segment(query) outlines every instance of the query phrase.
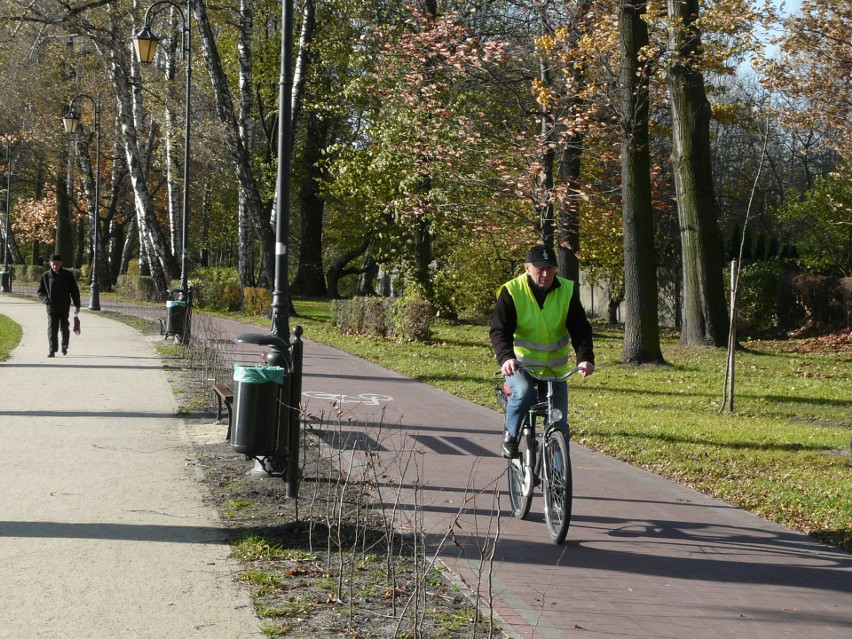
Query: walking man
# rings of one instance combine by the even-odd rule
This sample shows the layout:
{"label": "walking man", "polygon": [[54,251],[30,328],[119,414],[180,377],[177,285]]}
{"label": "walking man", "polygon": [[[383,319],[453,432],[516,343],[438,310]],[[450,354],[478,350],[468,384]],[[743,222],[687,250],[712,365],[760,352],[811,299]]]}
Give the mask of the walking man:
{"label": "walking man", "polygon": [[62,268],[62,257],[58,254],[52,254],[49,261],[50,269],[42,275],[38,292],[39,299],[46,305],[48,320],[49,357],[54,357],[59,348],[58,340],[60,329],[62,337],[61,347],[63,356],[67,354],[70,336],[69,318],[70,308],[73,301],[75,309],[75,315],[79,314],[81,305],[79,288],[73,274],[68,270]]}

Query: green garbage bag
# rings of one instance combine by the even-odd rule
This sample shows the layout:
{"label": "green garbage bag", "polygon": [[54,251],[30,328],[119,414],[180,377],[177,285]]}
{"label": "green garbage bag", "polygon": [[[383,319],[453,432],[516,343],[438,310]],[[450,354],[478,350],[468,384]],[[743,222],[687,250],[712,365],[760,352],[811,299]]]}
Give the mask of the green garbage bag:
{"label": "green garbage bag", "polygon": [[258,384],[270,382],[274,382],[283,385],[286,369],[278,366],[264,366],[258,365],[244,366],[236,364],[234,368],[233,381],[250,384]]}

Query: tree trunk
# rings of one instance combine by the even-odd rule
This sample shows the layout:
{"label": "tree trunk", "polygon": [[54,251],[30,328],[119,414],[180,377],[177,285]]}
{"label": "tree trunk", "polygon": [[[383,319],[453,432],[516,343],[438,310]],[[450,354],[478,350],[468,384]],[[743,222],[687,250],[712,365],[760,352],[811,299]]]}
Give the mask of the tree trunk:
{"label": "tree trunk", "polygon": [[274,282],[275,235],[274,229],[268,217],[264,215],[259,189],[254,175],[252,159],[247,145],[240,132],[240,128],[234,108],[227,77],[223,69],[216,42],[216,35],[210,25],[204,3],[194,3],[194,14],[199,31],[203,54],[216,98],[217,113],[226,130],[226,146],[235,168],[240,187],[240,196],[247,216],[250,220],[261,246],[260,282],[269,287]]}
{"label": "tree trunk", "polygon": [[89,150],[91,141],[89,136],[77,136],[76,145],[77,157],[83,180],[83,188],[86,198],[89,217],[89,241],[90,245],[89,252],[90,257],[89,264],[93,266],[97,260],[98,268],[94,270],[98,277],[99,290],[108,290],[112,287],[104,287],[100,285],[105,279],[105,257],[104,244],[100,241],[102,236],[98,235],[98,255],[93,255],[94,243],[94,233],[99,233],[100,229],[94,216],[98,210],[98,204],[95,200],[95,173],[96,167],[93,167]]}
{"label": "tree trunk", "polygon": [[630,363],[663,362],[659,339],[655,249],[650,174],[648,112],[648,78],[639,60],[640,49],[648,44],[647,26],[642,16],[646,8],[645,0],[619,0],[619,25],[621,38],[622,60],[619,81],[619,90],[622,132],[622,206],[624,237],[625,326],[622,362]]}
{"label": "tree trunk", "polygon": [[331,299],[339,299],[340,297],[338,286],[339,280],[346,275],[362,273],[362,269],[347,269],[346,265],[353,260],[362,255],[367,251],[373,238],[368,233],[360,246],[348,252],[334,260],[328,271],[327,278],[327,289],[326,296]]}
{"label": "tree trunk", "polygon": [[428,220],[422,217],[418,221],[415,229],[414,248],[414,280],[424,299],[431,302],[435,300],[431,273],[431,266],[433,259],[432,235]]}
{"label": "tree trunk", "polygon": [[[137,111],[141,104],[141,96],[134,92],[134,86],[138,87],[139,79],[138,74],[134,76],[130,73],[125,47],[115,46],[109,53],[111,57],[108,70],[117,98],[117,112],[121,125],[126,164],[129,172],[135,200],[136,220],[139,232],[139,250],[160,297],[166,299],[169,285],[168,273],[173,271],[168,258],[170,254],[154,211],[147,187],[145,167],[147,163],[147,155],[139,148],[137,132],[137,123],[142,122],[141,110]],[[135,77],[135,84],[131,84],[131,77]]]}
{"label": "tree trunk", "polygon": [[112,288],[117,281],[122,265],[123,251],[128,234],[125,233],[127,227],[132,227],[132,223],[128,222],[122,223],[117,223],[113,221],[110,226],[110,240],[108,246],[109,259],[110,267],[109,278],[102,278],[109,286],[103,290],[112,291]]}
{"label": "tree trunk", "polygon": [[[255,125],[253,113],[253,94],[254,88],[252,42],[254,19],[254,0],[242,0],[240,6],[238,53],[239,73],[239,107],[238,122],[239,136],[243,141],[245,151],[249,156],[253,155],[255,146],[253,133]],[[254,230],[249,209],[251,205],[251,196],[249,187],[240,182],[238,189],[238,271],[241,288],[256,286],[257,280],[255,272],[255,255],[253,237]]]}
{"label": "tree trunk", "polygon": [[176,176],[183,175],[175,149],[180,133],[176,124],[175,112],[172,106],[183,102],[176,95],[175,83],[176,71],[175,66],[178,50],[179,34],[177,30],[176,9],[171,6],[170,11],[169,31],[171,36],[164,44],[166,62],[164,76],[169,96],[164,105],[165,133],[164,131],[165,149],[166,183],[167,190],[170,249],[172,258],[177,265],[182,253],[182,211],[181,186]]}
{"label": "tree trunk", "polygon": [[[578,255],[580,248],[579,199],[570,195],[560,207],[557,222],[559,275],[575,282],[579,281],[579,262]],[[559,166],[560,176],[560,181],[567,184],[569,192],[573,193],[580,188],[581,162],[584,135],[578,132],[570,136],[563,148]]]}
{"label": "tree trunk", "polygon": [[607,320],[609,324],[613,325],[618,324],[619,320],[618,316],[618,312],[622,299],[610,298],[607,307]]}
{"label": "tree trunk", "polygon": [[120,248],[120,259],[118,272],[122,274],[126,274],[130,260],[135,249],[139,248],[140,256],[142,249],[138,247],[138,229],[135,216],[129,220],[127,231],[123,244]]}
{"label": "tree trunk", "polygon": [[367,296],[376,294],[376,280],[379,270],[379,265],[368,250],[364,255],[361,268],[362,272],[358,285],[356,293],[359,296]]}
{"label": "tree trunk", "polygon": [[57,221],[55,239],[54,252],[64,255],[67,259],[71,257],[72,245],[71,210],[69,195],[69,175],[72,169],[71,157],[67,145],[62,145],[60,149],[60,158],[59,166],[65,166],[65,171],[58,174],[56,179],[57,189],[56,199],[57,209]]}
{"label": "tree trunk", "polygon": [[327,140],[329,129],[329,118],[319,118],[314,113],[308,117],[303,158],[302,177],[299,196],[301,219],[301,233],[298,260],[298,270],[291,288],[294,293],[310,297],[320,297],[326,294],[327,288],[324,275],[322,254],[324,201],[319,193],[322,171],[319,165]]}
{"label": "tree trunk", "polygon": [[694,56],[700,52],[700,31],[695,22],[698,17],[698,0],[667,0],[669,15],[673,23],[670,47],[673,57],[668,70],[668,81],[671,103],[673,132],[672,161],[678,205],[683,267],[683,316],[681,343],[693,345],[724,346],[727,340],[728,324],[725,302],[716,205],[713,184],[711,151],[709,131],[711,108],[706,96],[703,76],[695,67]]}

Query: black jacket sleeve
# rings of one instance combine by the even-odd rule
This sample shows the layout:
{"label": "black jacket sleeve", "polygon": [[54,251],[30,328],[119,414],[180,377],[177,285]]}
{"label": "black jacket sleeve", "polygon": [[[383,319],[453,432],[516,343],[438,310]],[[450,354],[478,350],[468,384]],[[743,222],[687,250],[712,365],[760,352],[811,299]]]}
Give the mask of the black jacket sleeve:
{"label": "black jacket sleeve", "polygon": [[81,308],[81,301],[79,287],[73,273],[67,270],[68,276],[68,283],[70,296],[73,304],[75,308]]}
{"label": "black jacket sleeve", "polygon": [[49,303],[49,292],[47,280],[47,275],[46,273],[41,276],[40,283],[37,294],[42,303],[47,304]]}
{"label": "black jacket sleeve", "polygon": [[566,326],[571,337],[573,347],[576,353],[576,359],[577,363],[587,361],[593,364],[595,361],[594,356],[592,328],[581,302],[577,285],[575,284],[574,292],[571,299],[566,319]]}
{"label": "black jacket sleeve", "polygon": [[516,311],[513,298],[503,286],[491,316],[490,335],[493,351],[498,362],[501,366],[507,360],[515,357],[513,347],[514,335],[517,319]]}

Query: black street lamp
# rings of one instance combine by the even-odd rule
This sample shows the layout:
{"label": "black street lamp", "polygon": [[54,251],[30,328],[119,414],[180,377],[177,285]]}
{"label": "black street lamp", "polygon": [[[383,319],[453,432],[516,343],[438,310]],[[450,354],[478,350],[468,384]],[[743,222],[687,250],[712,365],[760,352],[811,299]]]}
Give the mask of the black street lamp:
{"label": "black street lamp", "polygon": [[9,266],[10,252],[10,238],[11,228],[10,224],[11,188],[12,171],[11,162],[11,149],[12,143],[11,136],[7,137],[6,154],[7,179],[6,186],[5,226],[4,227],[4,264],[2,274],[0,277],[0,291],[5,292],[11,292],[11,271]]}
{"label": "black street lamp", "polygon": [[[286,497],[297,498],[300,473],[299,465],[300,423],[299,405],[301,397],[303,344],[301,340],[302,330],[298,325],[292,330],[296,340],[291,344],[289,337],[289,302],[287,241],[289,230],[289,199],[292,150],[292,113],[291,96],[293,83],[292,66],[293,31],[293,0],[282,0],[280,71],[278,104],[278,163],[277,172],[275,242],[275,271],[272,304],[272,326],[270,335],[248,334],[237,336],[236,341],[268,346],[266,361],[268,365],[285,368],[288,372],[281,393],[281,405],[277,415],[275,452],[269,457],[255,458],[258,462],[250,474],[282,476],[286,481]],[[238,425],[242,416],[237,412]]]}
{"label": "black street lamp", "polygon": [[[271,306],[272,314],[272,334],[289,341],[289,298],[287,241],[289,230],[289,209],[292,144],[292,107],[291,98],[293,82],[292,65],[293,31],[293,0],[282,0],[282,22],[278,106],[278,150],[276,209],[276,237],[274,289]],[[270,346],[267,357],[267,363],[271,365],[288,366],[288,354],[276,346]]]}
{"label": "black street lamp", "polygon": [[192,14],[190,0],[186,2],[186,14],[178,4],[169,0],[159,0],[151,5],[146,12],[144,26],[132,39],[133,44],[137,59],[141,64],[149,64],[153,62],[159,38],[149,30],[151,12],[160,5],[169,5],[177,10],[181,16],[183,25],[183,49],[186,73],[185,102],[185,118],[183,185],[183,205],[181,246],[181,274],[180,299],[188,303],[188,231],[189,209],[189,162],[191,75],[192,71],[191,56],[191,24]]}
{"label": "black street lamp", "polygon": [[91,287],[89,310],[100,311],[99,294],[99,276],[98,261],[100,228],[99,205],[100,173],[100,96],[93,98],[87,94],[82,93],[73,97],[69,102],[68,107],[62,119],[65,130],[68,134],[73,134],[77,131],[81,117],[74,107],[75,100],[86,99],[90,101],[94,108],[94,128],[96,139],[95,176],[95,184],[93,218],[93,238],[92,242],[93,250]]}

